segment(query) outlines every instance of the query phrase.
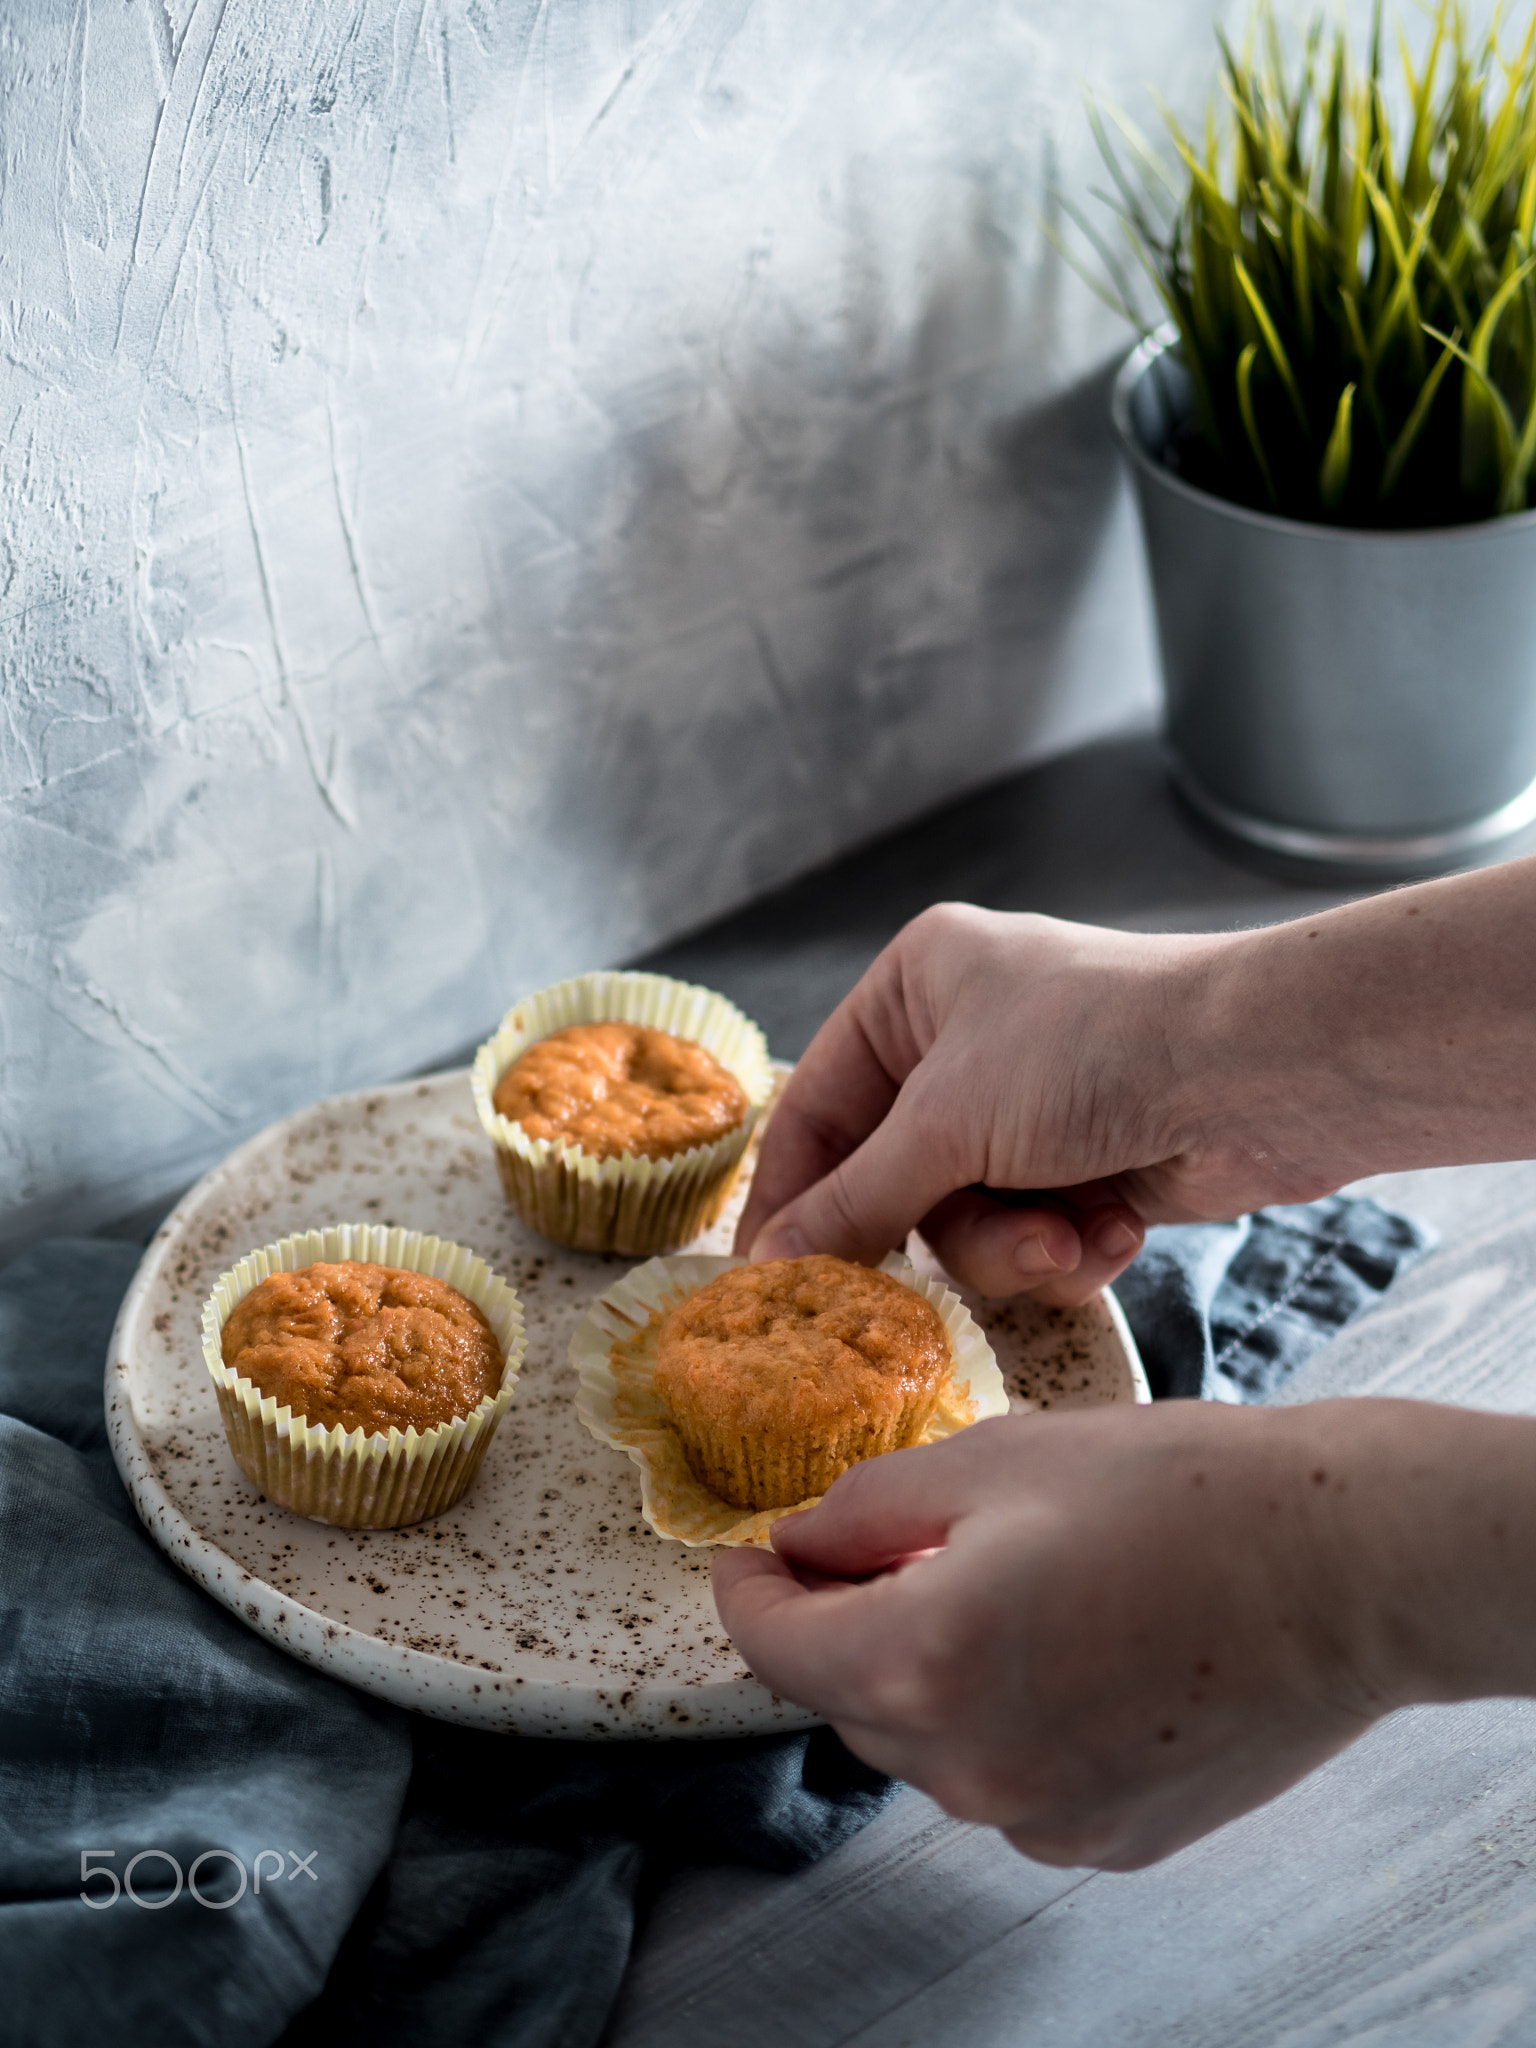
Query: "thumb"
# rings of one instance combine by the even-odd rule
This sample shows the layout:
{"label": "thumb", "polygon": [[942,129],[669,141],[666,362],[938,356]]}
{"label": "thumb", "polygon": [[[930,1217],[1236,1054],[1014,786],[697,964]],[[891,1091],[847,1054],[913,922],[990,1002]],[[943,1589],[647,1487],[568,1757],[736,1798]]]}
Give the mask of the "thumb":
{"label": "thumb", "polygon": [[887,1114],[864,1141],[837,1166],[767,1220],[752,1243],[753,1260],[798,1256],[820,1250],[871,1265],[905,1241],[910,1230],[945,1196],[977,1176],[963,1171],[949,1142],[938,1142],[921,1105],[925,1089],[912,1087],[922,1070],[919,1066],[900,1091]]}
{"label": "thumb", "polygon": [[866,1576],[914,1553],[941,1547],[975,1501],[974,1448],[964,1440],[986,1432],[987,1424],[979,1424],[945,1443],[888,1453],[853,1466],[838,1479],[817,1506],[776,1521],[770,1534],[775,1554],[791,1565],[841,1579]]}

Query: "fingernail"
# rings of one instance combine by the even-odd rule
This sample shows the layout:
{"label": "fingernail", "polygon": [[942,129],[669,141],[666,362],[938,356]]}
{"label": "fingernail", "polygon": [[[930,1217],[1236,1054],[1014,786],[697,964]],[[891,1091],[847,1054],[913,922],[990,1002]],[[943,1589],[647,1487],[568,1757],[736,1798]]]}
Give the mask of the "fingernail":
{"label": "fingernail", "polygon": [[1103,1223],[1092,1232],[1095,1249],[1105,1258],[1118,1258],[1134,1248],[1139,1242],[1137,1232],[1122,1219],[1116,1218]]}
{"label": "fingernail", "polygon": [[1042,1236],[1032,1235],[1019,1241],[1014,1249],[1013,1258],[1016,1267],[1027,1276],[1034,1276],[1066,1270],[1053,1256],[1046,1246]]}
{"label": "fingernail", "polygon": [[750,1253],[751,1261],[758,1262],[769,1259],[802,1257],[811,1254],[813,1248],[802,1232],[794,1225],[765,1228],[754,1241]]}

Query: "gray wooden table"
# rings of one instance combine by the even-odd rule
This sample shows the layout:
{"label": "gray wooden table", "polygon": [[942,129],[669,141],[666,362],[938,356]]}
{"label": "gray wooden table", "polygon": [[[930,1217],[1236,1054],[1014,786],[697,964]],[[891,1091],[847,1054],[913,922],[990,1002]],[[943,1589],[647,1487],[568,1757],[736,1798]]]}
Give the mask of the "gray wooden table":
{"label": "gray wooden table", "polygon": [[[663,1897],[643,1935],[606,2048],[985,2048],[1160,2043],[1196,2048],[1481,2048],[1536,2041],[1536,1702],[1491,1702],[1397,1714],[1288,1795],[1151,1870],[1129,1875],[1050,1870],[1022,1860],[989,1830],[954,1823],[911,1790],[847,1847],[792,1879],[730,1869],[689,1873]],[[924,902],[950,896],[1140,928],[1214,928],[1304,914],[1353,891],[1254,876],[1190,833],[1163,792],[1148,743],[1126,742],[1018,778],[654,960],[725,988],[766,1020],[778,1050],[792,1055],[893,929]],[[1303,1369],[1285,1398],[1380,1394],[1420,1396],[1509,1412],[1536,1412],[1536,1163],[1391,1176],[1364,1185],[1440,1228],[1441,1247]]]}

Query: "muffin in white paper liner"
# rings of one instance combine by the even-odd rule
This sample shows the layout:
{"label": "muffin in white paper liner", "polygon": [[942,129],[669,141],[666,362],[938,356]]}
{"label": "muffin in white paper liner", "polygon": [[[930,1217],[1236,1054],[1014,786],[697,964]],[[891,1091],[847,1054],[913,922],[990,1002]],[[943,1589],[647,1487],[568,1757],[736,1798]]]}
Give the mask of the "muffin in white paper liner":
{"label": "muffin in white paper liner", "polygon": [[[677,1431],[654,1388],[656,1314],[672,1308],[729,1268],[748,1263],[735,1257],[685,1254],[651,1259],[608,1289],[592,1306],[572,1337],[568,1357],[578,1373],[577,1414],[593,1437],[628,1456],[640,1471],[643,1519],[660,1535],[690,1545],[768,1545],[771,1526],[780,1517],[814,1505],[814,1497],[788,1507],[744,1513],[702,1484],[688,1466]],[[931,1303],[944,1325],[952,1353],[952,1369],[937,1410],[918,1443],[938,1442],[977,1421],[1009,1412],[1006,1387],[990,1346],[959,1297],[942,1280],[922,1277],[902,1254],[891,1253],[880,1267]],[[650,1330],[650,1343],[630,1342]]]}
{"label": "muffin in white paper liner", "polygon": [[[717,1219],[730,1191],[756,1122],[772,1091],[774,1076],[763,1032],[725,998],[706,989],[653,974],[611,971],[579,976],[520,1000],[477,1054],[470,1076],[477,1113],[494,1149],[505,1192],[522,1220],[542,1235],[573,1249],[641,1256],[689,1242]],[[503,1074],[530,1045],[572,1024],[623,1022],[655,1028],[703,1046],[736,1078],[749,1098],[742,1123],[718,1140],[658,1160],[627,1154],[602,1159],[570,1141],[534,1138],[494,1108],[493,1094]]]}
{"label": "muffin in white paper liner", "polygon": [[[442,1513],[464,1495],[479,1469],[495,1430],[510,1402],[526,1347],[521,1304],[514,1290],[469,1249],[434,1236],[381,1225],[348,1224],[297,1233],[249,1254],[219,1278],[202,1313],[203,1350],[232,1454],[246,1477],[270,1500],[314,1520],[346,1528],[401,1528]],[[504,1358],[501,1386],[466,1414],[423,1432],[391,1426],[387,1433],[311,1424],[223,1362],[223,1327],[239,1301],[271,1273],[355,1260],[429,1275],[456,1289],[484,1313]]]}

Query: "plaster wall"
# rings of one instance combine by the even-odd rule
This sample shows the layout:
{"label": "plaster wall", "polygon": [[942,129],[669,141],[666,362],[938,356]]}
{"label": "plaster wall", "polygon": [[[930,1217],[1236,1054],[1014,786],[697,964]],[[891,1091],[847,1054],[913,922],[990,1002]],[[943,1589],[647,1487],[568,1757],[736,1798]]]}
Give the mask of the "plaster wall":
{"label": "plaster wall", "polygon": [[1146,82],[1191,105],[1210,77],[1209,0],[581,0],[267,0],[18,0],[0,11],[0,1240],[95,1224],[167,1193],[268,1118],[325,1093],[411,1071],[472,1039],[524,988],[652,945],[967,785],[1146,711],[1151,674],[1135,547],[1102,424],[1106,364],[1124,337],[1057,257],[1042,227],[1054,183],[1081,196],[1095,174],[1079,86],[1133,102]]}

